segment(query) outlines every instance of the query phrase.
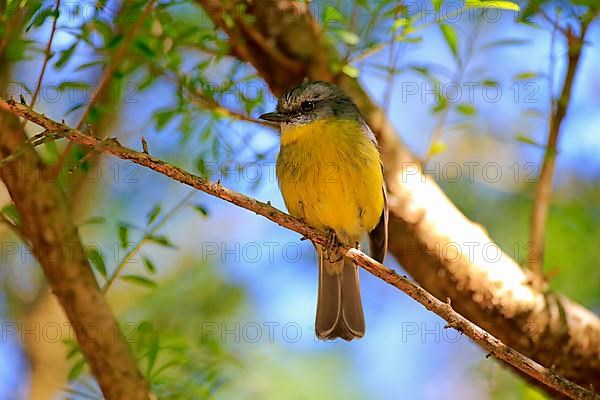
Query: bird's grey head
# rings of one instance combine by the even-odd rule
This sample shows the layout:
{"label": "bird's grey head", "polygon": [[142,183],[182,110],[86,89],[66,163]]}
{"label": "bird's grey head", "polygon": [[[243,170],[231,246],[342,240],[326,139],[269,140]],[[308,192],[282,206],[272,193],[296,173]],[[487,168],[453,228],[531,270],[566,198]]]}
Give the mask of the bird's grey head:
{"label": "bird's grey head", "polygon": [[327,82],[317,81],[309,83],[303,83],[283,95],[279,100],[275,112],[273,112],[261,115],[260,118],[269,121],[284,124],[297,125],[310,123],[319,120],[331,118],[356,120],[361,119],[358,109],[351,99],[340,89],[334,84]]}

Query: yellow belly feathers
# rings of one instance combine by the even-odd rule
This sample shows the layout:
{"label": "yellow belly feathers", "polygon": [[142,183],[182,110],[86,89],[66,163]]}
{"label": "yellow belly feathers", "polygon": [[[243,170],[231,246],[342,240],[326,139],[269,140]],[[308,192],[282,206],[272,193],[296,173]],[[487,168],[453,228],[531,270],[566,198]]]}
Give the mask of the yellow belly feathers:
{"label": "yellow belly feathers", "polygon": [[280,153],[277,160],[277,176],[284,200],[290,214],[319,229],[333,228],[337,234],[357,241],[364,233],[372,230],[378,222],[384,206],[382,187],[383,181],[380,156],[376,148],[362,130],[359,122],[348,120],[321,120],[300,126],[283,127]]}

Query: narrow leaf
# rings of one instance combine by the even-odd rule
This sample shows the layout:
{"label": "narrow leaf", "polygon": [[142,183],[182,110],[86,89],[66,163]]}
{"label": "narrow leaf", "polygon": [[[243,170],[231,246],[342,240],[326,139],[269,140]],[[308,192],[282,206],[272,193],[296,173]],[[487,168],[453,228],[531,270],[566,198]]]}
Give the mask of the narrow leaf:
{"label": "narrow leaf", "polygon": [[429,156],[434,156],[441,153],[445,151],[447,147],[446,144],[440,141],[435,141],[431,146],[429,150]]}
{"label": "narrow leaf", "polygon": [[147,367],[147,371],[146,376],[150,376],[151,373],[156,361],[160,346],[159,337],[154,334],[149,343],[147,358],[148,358]]}
{"label": "narrow leaf", "polygon": [[521,142],[524,143],[532,145],[539,146],[539,145],[535,140],[528,136],[523,134],[519,134],[516,137],[515,136],[516,140]]}
{"label": "narrow leaf", "polygon": [[359,73],[360,72],[358,68],[353,66],[349,64],[347,64],[342,67],[342,72],[348,76],[352,78],[354,78],[358,77]]}
{"label": "narrow leaf", "polygon": [[465,0],[465,7],[470,7],[487,8],[491,9],[494,8],[515,11],[519,11],[520,9],[519,5],[511,1],[497,0],[499,1],[493,0],[489,1],[475,0]]}
{"label": "narrow leaf", "polygon": [[136,275],[123,275],[119,278],[124,281],[142,286],[149,288],[156,288],[157,286],[156,282],[152,281],[152,280],[142,276]]}
{"label": "narrow leaf", "polygon": [[465,115],[470,116],[475,115],[476,111],[475,107],[471,104],[465,103],[461,103],[456,106],[456,110],[462,114]]}
{"label": "narrow leaf", "polygon": [[100,224],[105,223],[106,219],[104,217],[100,216],[93,216],[95,217],[91,217],[85,220],[79,224],[80,226],[87,225]]}
{"label": "narrow leaf", "polygon": [[118,228],[118,235],[121,247],[126,249],[128,242],[128,227],[124,225],[119,225]]}
{"label": "narrow leaf", "polygon": [[20,225],[21,217],[20,219],[20,214],[18,210],[15,205],[16,204],[11,204],[2,208],[2,213],[9,217],[12,221],[18,225]]}
{"label": "narrow leaf", "polygon": [[158,204],[157,204],[148,212],[147,217],[148,225],[150,225],[155,221],[161,210],[162,209],[160,205]]}
{"label": "narrow leaf", "polygon": [[204,217],[208,216],[208,210],[203,206],[199,204],[195,204],[197,205],[193,205],[194,210],[195,210],[199,213]]}
{"label": "narrow leaf", "polygon": [[347,44],[352,46],[357,45],[360,41],[360,37],[356,34],[352,32],[345,30],[340,30],[336,32],[338,33],[337,34],[342,41]]}
{"label": "narrow leaf", "polygon": [[105,278],[107,278],[107,272],[104,260],[102,256],[96,248],[92,247],[87,250],[87,256],[93,267]]}
{"label": "narrow leaf", "polygon": [[458,36],[453,26],[446,24],[439,24],[440,28],[446,42],[449,48],[455,59],[459,58],[458,57]]}
{"label": "narrow leaf", "polygon": [[145,257],[143,257],[143,264],[145,268],[148,272],[152,274],[156,273],[156,268],[154,264],[149,258]]}
{"label": "narrow leaf", "polygon": [[146,239],[149,241],[166,247],[176,248],[176,246],[171,243],[167,237],[163,236],[150,236]]}
{"label": "narrow leaf", "polygon": [[75,41],[72,45],[65,50],[62,51],[60,56],[54,65],[56,69],[60,69],[69,61],[75,50],[79,42]]}
{"label": "narrow leaf", "polygon": [[69,382],[73,381],[78,378],[81,374],[85,366],[85,359],[81,359],[71,368],[68,374],[68,380]]}

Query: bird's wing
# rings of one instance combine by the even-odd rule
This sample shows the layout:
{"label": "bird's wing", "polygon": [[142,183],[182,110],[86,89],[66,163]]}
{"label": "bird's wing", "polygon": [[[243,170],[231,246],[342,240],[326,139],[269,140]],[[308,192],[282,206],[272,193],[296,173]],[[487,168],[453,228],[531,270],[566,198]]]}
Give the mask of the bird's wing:
{"label": "bird's wing", "polygon": [[389,216],[387,195],[387,191],[385,181],[383,181],[382,190],[384,198],[384,207],[378,223],[375,227],[369,234],[369,240],[371,257],[382,263],[387,252],[388,240],[388,222]]}

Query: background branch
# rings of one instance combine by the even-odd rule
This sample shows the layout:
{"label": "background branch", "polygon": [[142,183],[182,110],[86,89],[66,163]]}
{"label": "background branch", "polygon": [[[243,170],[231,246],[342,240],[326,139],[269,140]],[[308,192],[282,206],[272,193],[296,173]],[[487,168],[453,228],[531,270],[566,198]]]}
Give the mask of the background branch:
{"label": "background branch", "polygon": [[[529,258],[527,265],[535,274],[535,283],[541,287],[543,283],[544,253],[544,247],[547,218],[551,200],[553,177],[557,153],[557,144],[563,121],[566,115],[571,96],[572,89],[583,48],[589,21],[583,20],[581,27],[581,32],[577,37],[570,28],[566,29],[562,28],[559,30],[564,33],[567,41],[568,53],[567,69],[560,96],[552,108],[549,127],[548,137],[541,170],[535,193],[531,217],[531,226],[530,241],[534,246],[535,255]],[[546,14],[542,14],[546,19],[550,19]],[[558,22],[553,23],[558,27]]]}

